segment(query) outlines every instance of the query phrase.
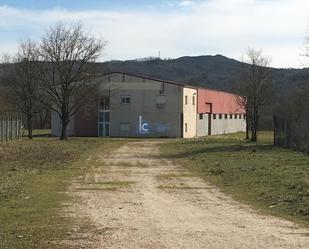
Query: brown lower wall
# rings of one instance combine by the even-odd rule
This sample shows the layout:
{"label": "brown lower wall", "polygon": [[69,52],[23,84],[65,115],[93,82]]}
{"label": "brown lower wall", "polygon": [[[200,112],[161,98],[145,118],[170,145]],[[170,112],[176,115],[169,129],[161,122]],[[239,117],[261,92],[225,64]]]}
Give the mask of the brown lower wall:
{"label": "brown lower wall", "polygon": [[74,122],[75,126],[74,127],[74,136],[80,136],[97,137],[98,135],[98,119],[97,104],[96,97],[95,97],[90,101],[89,101],[79,109],[75,115]]}

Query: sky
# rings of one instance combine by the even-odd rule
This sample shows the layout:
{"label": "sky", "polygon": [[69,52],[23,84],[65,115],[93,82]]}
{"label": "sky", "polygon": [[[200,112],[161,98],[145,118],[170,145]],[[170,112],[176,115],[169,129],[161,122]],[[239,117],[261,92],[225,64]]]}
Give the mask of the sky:
{"label": "sky", "polygon": [[160,50],[161,58],[177,58],[183,56],[214,55],[219,54],[239,60],[244,56],[247,49],[252,48],[262,49],[265,55],[271,58],[271,66],[288,68],[292,67],[297,68],[307,66],[303,53],[306,35],[309,31],[309,0],[147,0],[57,0],[53,1],[45,0],[10,1],[0,0],[0,54],[16,52],[19,40],[30,38],[35,41],[39,41],[48,28],[60,21],[69,23],[80,21],[88,28],[91,34],[107,42],[101,61],[114,60],[126,60],[154,56],[158,56]]}

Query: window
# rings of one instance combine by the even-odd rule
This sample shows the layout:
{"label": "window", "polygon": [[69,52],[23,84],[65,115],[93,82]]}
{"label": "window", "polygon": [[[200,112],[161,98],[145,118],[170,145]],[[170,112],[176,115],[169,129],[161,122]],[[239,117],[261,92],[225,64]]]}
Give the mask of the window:
{"label": "window", "polygon": [[156,133],[160,133],[162,134],[167,133],[169,129],[168,130],[168,125],[160,123],[159,123],[155,125],[155,129]]}
{"label": "window", "polygon": [[165,85],[164,82],[162,82],[161,87],[160,93],[164,93],[165,89]]}
{"label": "window", "polygon": [[130,96],[121,96],[121,104],[130,104],[131,103],[131,99]]}
{"label": "window", "polygon": [[102,110],[109,110],[110,108],[110,96],[101,96],[99,99],[99,109]]}
{"label": "window", "polygon": [[166,105],[161,103],[156,105],[157,107],[157,109],[162,110],[164,110],[165,106]]}
{"label": "window", "polygon": [[192,104],[195,105],[195,96],[193,96],[192,100]]}
{"label": "window", "polygon": [[189,104],[188,103],[188,96],[185,96],[185,105]]}
{"label": "window", "polygon": [[127,132],[131,130],[131,124],[129,123],[120,123],[120,131],[123,132]]}
{"label": "window", "polygon": [[216,114],[213,114],[213,119],[216,119]]}
{"label": "window", "polygon": [[98,135],[101,137],[106,137],[110,136],[110,123],[103,122],[99,122],[99,126],[98,124],[99,128],[98,126],[99,131]]}
{"label": "window", "polygon": [[239,118],[240,119],[242,119],[242,115],[240,113]]}
{"label": "window", "polygon": [[166,109],[165,108],[166,102],[167,102],[166,97],[165,95],[159,95],[157,96],[156,97],[156,105],[157,109],[162,110]]}
{"label": "window", "polygon": [[230,119],[233,119],[233,114],[230,114]]}
{"label": "window", "polygon": [[110,112],[99,112],[99,122],[110,122]]}
{"label": "window", "polygon": [[203,120],[203,114],[201,114],[203,113],[199,114],[199,119],[202,120]]}
{"label": "window", "polygon": [[234,118],[237,119],[237,114],[236,115],[235,113]]}
{"label": "window", "polygon": [[105,136],[108,136],[106,137],[110,136],[110,125],[109,124],[105,124]]}
{"label": "window", "polygon": [[246,120],[246,115],[244,115],[243,118],[244,119]]}
{"label": "window", "polygon": [[225,115],[225,119],[228,119],[228,115],[226,113]]}
{"label": "window", "polygon": [[219,119],[222,119],[222,114],[219,114]]}
{"label": "window", "polygon": [[156,103],[159,104],[166,104],[167,103],[166,96],[167,95],[160,95],[156,96]]}
{"label": "window", "polygon": [[188,126],[186,122],[185,124],[185,132],[187,132],[188,128]]}

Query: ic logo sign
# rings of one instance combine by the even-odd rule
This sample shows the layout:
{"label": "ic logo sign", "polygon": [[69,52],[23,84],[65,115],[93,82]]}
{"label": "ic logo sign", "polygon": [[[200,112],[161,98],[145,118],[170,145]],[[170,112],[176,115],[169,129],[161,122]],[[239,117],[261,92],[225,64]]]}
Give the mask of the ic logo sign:
{"label": "ic logo sign", "polygon": [[148,134],[150,129],[149,127],[149,123],[145,122],[143,122],[142,117],[140,114],[139,119],[139,134]]}

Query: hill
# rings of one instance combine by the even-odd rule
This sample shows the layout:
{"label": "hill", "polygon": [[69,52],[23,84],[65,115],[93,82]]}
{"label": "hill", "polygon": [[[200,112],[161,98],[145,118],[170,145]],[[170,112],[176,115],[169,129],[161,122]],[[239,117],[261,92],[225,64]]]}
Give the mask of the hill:
{"label": "hill", "polygon": [[[124,72],[134,74],[143,75],[151,77],[174,81],[190,85],[208,87],[214,89],[230,91],[232,90],[234,84],[238,81],[241,69],[249,65],[242,62],[219,55],[212,56],[208,55],[206,56],[199,56],[193,57],[187,56],[176,59],[167,59],[163,60],[156,58],[149,58],[137,60],[117,61],[112,61],[100,63],[96,63],[90,67],[92,72],[101,73],[116,71]],[[309,78],[308,69],[283,69],[271,68],[274,84],[279,88],[284,89],[288,89]],[[6,83],[0,80],[0,86]],[[0,68],[0,79],[2,73]]]}
{"label": "hill", "polygon": [[[149,76],[157,78],[181,82],[191,85],[208,87],[210,88],[230,91],[233,87],[234,83],[238,81],[239,74],[242,68],[248,66],[245,63],[219,55],[213,56],[203,56],[191,57],[187,56],[176,59],[162,60],[157,58],[149,60],[109,61],[111,62],[99,63],[96,65],[99,71],[118,71]],[[291,87],[302,81],[305,78],[306,74],[304,69],[283,69],[271,68],[274,84],[278,87],[284,89]]]}

